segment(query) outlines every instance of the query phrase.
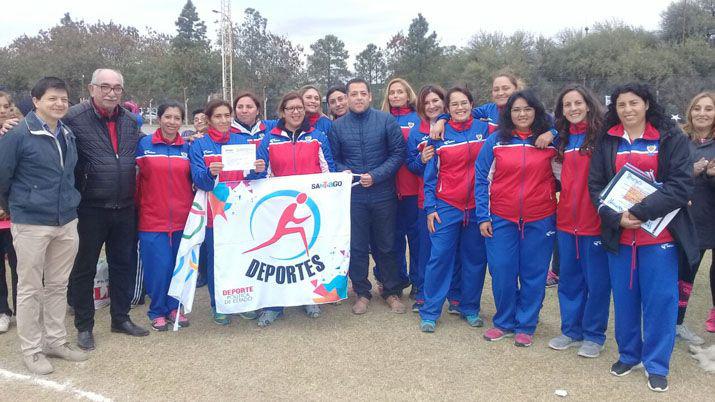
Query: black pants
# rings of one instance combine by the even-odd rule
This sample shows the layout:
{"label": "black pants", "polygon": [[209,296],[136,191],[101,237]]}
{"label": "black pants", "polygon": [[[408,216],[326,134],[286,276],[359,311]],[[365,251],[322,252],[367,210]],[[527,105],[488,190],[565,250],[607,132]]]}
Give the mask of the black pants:
{"label": "black pants", "polygon": [[104,244],[109,270],[109,295],[111,300],[110,311],[112,322],[117,324],[128,320],[132,296],[134,291],[137,266],[135,245],[137,241],[134,206],[121,209],[110,209],[86,207],[79,208],[78,215],[79,250],[69,279],[68,298],[75,312],[75,326],[78,331],[92,330],[94,326],[94,305],[93,292],[96,267],[101,250]]}
{"label": "black pants", "polygon": [[[687,258],[681,248],[679,251],[678,278],[679,300],[679,304],[677,320],[677,325],[682,325],[695,279],[700,265],[707,249],[701,249],[698,264],[689,268]],[[715,267],[715,263],[711,262],[710,274],[711,284],[711,291],[715,290],[713,287],[713,267]],[[713,293],[713,304],[715,307],[715,293]]]}
{"label": "black pants", "polygon": [[6,256],[8,261],[11,275],[12,287],[12,304],[15,311],[17,307],[17,285],[18,281],[17,270],[17,259],[12,242],[11,230],[7,229],[5,230],[0,230],[0,314],[14,315],[8,303],[8,288],[6,278],[6,273],[5,262]]}
{"label": "black pants", "polygon": [[[362,297],[371,298],[371,284],[368,278],[369,268],[369,259],[368,254],[372,251],[376,264],[380,266],[381,277],[383,285],[383,297],[394,295],[400,295],[402,289],[397,260],[393,246],[397,203],[396,198],[379,202],[351,202],[351,250],[349,274],[355,293]],[[373,249],[369,250],[372,243]]]}

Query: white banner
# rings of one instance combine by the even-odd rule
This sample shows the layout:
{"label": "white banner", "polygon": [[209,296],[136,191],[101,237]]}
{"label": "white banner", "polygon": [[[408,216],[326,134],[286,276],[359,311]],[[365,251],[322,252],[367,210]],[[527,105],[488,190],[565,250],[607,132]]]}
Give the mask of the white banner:
{"label": "white banner", "polygon": [[216,311],[227,314],[250,311],[273,306],[295,306],[333,302],[347,298],[350,239],[350,203],[351,175],[346,173],[289,176],[233,183],[219,183],[209,198],[214,216],[214,268]]}

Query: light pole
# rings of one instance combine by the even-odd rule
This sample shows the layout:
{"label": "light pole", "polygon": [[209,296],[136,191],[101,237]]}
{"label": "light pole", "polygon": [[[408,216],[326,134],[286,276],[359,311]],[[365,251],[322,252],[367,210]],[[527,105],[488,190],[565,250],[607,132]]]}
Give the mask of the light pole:
{"label": "light pole", "polygon": [[223,99],[230,102],[233,95],[233,56],[232,35],[233,37],[230,4],[230,0],[221,0],[221,11],[217,10],[212,10],[212,12],[221,15],[221,45],[222,49],[221,53],[222,59],[222,85]]}

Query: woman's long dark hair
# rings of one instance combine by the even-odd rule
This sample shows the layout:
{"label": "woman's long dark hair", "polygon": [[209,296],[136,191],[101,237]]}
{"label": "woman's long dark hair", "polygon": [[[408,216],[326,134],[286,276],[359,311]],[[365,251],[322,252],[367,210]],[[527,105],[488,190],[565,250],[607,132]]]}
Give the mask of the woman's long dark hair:
{"label": "woman's long dark hair", "polygon": [[500,134],[499,142],[511,142],[512,134],[516,128],[511,117],[511,110],[516,100],[520,98],[525,100],[528,105],[535,109],[535,117],[531,127],[532,134],[528,140],[533,144],[536,138],[541,134],[547,131],[551,128],[551,124],[542,102],[538,99],[533,91],[529,90],[524,90],[512,93],[500,114],[499,130]]}
{"label": "woman's long dark hair", "polygon": [[664,108],[658,103],[649,86],[645,84],[633,83],[628,83],[615,88],[611,96],[606,115],[604,127],[607,130],[616,125],[621,123],[617,113],[617,107],[616,107],[618,96],[625,93],[632,93],[639,97],[648,104],[648,109],[646,112],[646,121],[660,131],[672,128],[674,124],[671,119],[666,116]]}
{"label": "woman's long dark hair", "polygon": [[588,126],[585,139],[580,149],[579,153],[591,153],[598,137],[602,131],[604,119],[604,108],[592,91],[580,84],[568,84],[561,92],[558,96],[554,112],[555,122],[556,128],[559,132],[560,142],[558,148],[557,160],[562,162],[565,149],[569,142],[570,134],[570,123],[563,113],[563,97],[570,92],[575,91],[579,93],[583,98],[589,110],[586,119]]}

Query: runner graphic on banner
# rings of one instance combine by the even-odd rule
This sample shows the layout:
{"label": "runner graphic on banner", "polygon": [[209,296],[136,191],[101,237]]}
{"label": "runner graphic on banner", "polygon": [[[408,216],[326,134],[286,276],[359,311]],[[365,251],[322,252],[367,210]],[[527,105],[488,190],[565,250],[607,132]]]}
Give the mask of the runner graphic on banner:
{"label": "runner graphic on banner", "polygon": [[333,302],[347,298],[350,239],[350,203],[351,175],[344,173],[291,176],[233,183],[219,183],[212,193],[219,198],[217,204],[221,210],[214,211],[215,285],[216,311],[226,314],[237,313],[275,306],[295,306]]}

